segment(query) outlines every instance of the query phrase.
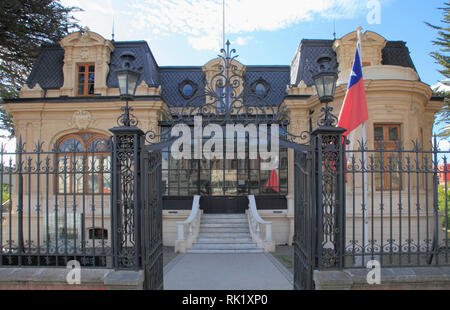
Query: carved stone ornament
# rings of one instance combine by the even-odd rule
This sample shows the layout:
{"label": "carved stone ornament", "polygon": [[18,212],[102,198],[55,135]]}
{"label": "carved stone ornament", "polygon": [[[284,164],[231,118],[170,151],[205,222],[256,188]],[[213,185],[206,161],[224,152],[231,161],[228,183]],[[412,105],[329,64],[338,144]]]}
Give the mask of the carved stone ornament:
{"label": "carved stone ornament", "polygon": [[302,131],[307,130],[308,123],[304,120],[293,120],[295,121],[291,121],[291,123],[288,130],[294,134],[300,134]]}
{"label": "carved stone ornament", "polygon": [[72,128],[76,128],[80,130],[85,130],[89,128],[94,122],[94,121],[90,112],[81,110],[76,112],[75,112],[70,123],[69,124]]}
{"label": "carved stone ornament", "polygon": [[90,37],[89,30],[90,30],[87,26],[83,28],[82,28],[80,32],[81,32],[81,41],[84,43],[88,41],[89,41]]}
{"label": "carved stone ornament", "polygon": [[89,49],[87,48],[83,48],[82,50],[81,48],[80,57],[84,60],[85,60],[89,58]]}

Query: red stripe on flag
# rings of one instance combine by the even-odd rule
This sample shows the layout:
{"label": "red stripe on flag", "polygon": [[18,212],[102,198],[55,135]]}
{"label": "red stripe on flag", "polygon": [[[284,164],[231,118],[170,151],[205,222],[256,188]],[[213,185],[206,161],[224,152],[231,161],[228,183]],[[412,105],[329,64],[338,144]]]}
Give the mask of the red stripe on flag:
{"label": "red stripe on flag", "polygon": [[360,81],[348,89],[343,105],[338,123],[338,127],[346,128],[348,130],[343,134],[346,136],[360,125],[368,120],[368,113],[366,97],[365,92],[364,81],[362,78]]}

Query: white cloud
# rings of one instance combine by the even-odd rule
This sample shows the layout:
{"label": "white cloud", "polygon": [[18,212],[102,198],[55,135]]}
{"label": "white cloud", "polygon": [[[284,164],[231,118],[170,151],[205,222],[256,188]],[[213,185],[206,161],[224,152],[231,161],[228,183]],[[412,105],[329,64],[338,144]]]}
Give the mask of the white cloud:
{"label": "white cloud", "polygon": [[[116,40],[134,40],[151,35],[156,38],[175,34],[185,36],[192,47],[198,50],[212,50],[217,51],[222,46],[222,0],[106,0],[102,1],[84,0],[62,0],[63,5],[80,7],[85,11],[75,14],[82,25],[86,25],[107,38],[111,36],[112,20],[114,16],[116,28]],[[311,21],[316,18],[329,19],[353,18],[358,14],[365,14],[367,0],[234,0],[226,0],[226,30],[227,36],[236,38],[232,44],[245,45],[251,39],[250,34],[256,31],[273,31],[286,28],[302,21]]]}
{"label": "white cloud", "polygon": [[[16,138],[9,139],[4,137],[0,137],[0,149],[3,149],[4,154],[3,157],[3,164],[7,166],[16,164],[15,163],[15,157],[12,153],[14,153],[16,149]],[[0,136],[7,136],[9,133],[3,130],[0,130]],[[6,154],[6,153],[10,153],[10,154]]]}
{"label": "white cloud", "polygon": [[[152,31],[160,31],[160,35],[181,34],[186,35],[191,46],[199,50],[216,50],[220,47],[222,39],[222,0],[139,0],[131,7],[138,12],[133,19],[132,24],[136,29]],[[293,25],[301,21],[310,20],[317,16],[321,18],[352,18],[364,7],[366,1],[354,0],[257,0],[226,0],[226,33],[231,36],[259,31],[272,31],[282,29]],[[239,36],[235,43],[242,45],[249,41],[245,36]]]}
{"label": "white cloud", "polygon": [[450,151],[450,141],[447,139],[439,139],[437,145],[438,143],[438,148],[442,151]]}
{"label": "white cloud", "polygon": [[450,91],[450,81],[448,80],[447,80],[443,82],[440,82],[432,87],[433,90],[448,91]]}
{"label": "white cloud", "polygon": [[239,45],[245,45],[253,38],[251,37],[237,37],[235,41],[236,44]]}
{"label": "white cloud", "polygon": [[73,14],[79,21],[82,26],[88,26],[91,31],[101,34],[107,38],[111,38],[113,19],[120,14],[120,12],[115,12],[113,5],[113,0],[104,0],[100,1],[86,0],[61,0],[61,3],[65,6],[70,6],[77,7],[83,9],[83,11]]}

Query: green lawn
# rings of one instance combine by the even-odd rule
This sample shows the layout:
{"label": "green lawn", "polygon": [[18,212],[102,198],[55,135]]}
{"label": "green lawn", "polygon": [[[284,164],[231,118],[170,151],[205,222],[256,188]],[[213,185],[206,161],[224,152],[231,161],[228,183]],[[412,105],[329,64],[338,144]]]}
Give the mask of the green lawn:
{"label": "green lawn", "polygon": [[[3,185],[3,189],[2,200],[0,207],[1,209],[2,207],[2,205],[10,199],[9,190],[9,186],[7,185]],[[8,204],[4,206],[2,212],[8,212],[9,210],[9,204]]]}
{"label": "green lawn", "polygon": [[[439,186],[438,193],[438,200],[439,210],[445,212],[446,206],[445,191],[444,186]],[[448,205],[450,202],[450,190],[447,190],[447,209],[448,214],[447,219],[450,218],[450,206],[448,206]],[[445,226],[445,216],[443,219],[443,226]]]}

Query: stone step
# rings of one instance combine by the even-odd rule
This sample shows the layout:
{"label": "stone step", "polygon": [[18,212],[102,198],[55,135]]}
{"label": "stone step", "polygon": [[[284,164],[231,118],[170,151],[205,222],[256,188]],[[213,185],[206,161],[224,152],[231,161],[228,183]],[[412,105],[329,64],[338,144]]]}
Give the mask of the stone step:
{"label": "stone step", "polygon": [[233,249],[237,250],[244,249],[252,249],[257,248],[256,244],[254,243],[223,243],[219,244],[211,243],[195,243],[192,248],[193,249]]}
{"label": "stone step", "polygon": [[213,218],[209,219],[202,219],[201,223],[210,224],[228,223],[237,224],[247,224],[248,226],[248,222],[247,218],[237,219],[239,218]]}
{"label": "stone step", "polygon": [[246,223],[204,223],[202,222],[200,226],[200,228],[248,228],[248,224]]}
{"label": "stone step", "polygon": [[239,233],[241,232],[232,232],[228,233],[218,232],[202,232],[204,233],[200,233],[199,238],[220,238],[218,239],[227,238],[251,238],[251,236],[249,232]]}
{"label": "stone step", "polygon": [[203,214],[202,216],[202,220],[205,219],[242,219],[247,218],[247,215],[245,214]]}
{"label": "stone step", "polygon": [[250,233],[249,229],[248,227],[244,228],[227,228],[209,227],[201,227],[200,230],[200,234],[203,233],[234,233],[232,232],[241,233]]}
{"label": "stone step", "polygon": [[252,243],[253,241],[250,237],[232,238],[208,238],[200,236],[200,237],[197,242],[198,243],[215,243],[219,244],[224,243],[222,244],[231,243]]}
{"label": "stone step", "polygon": [[202,217],[200,227],[200,232],[198,240],[194,243],[192,248],[188,249],[187,253],[202,254],[208,254],[247,253],[263,253],[263,250],[257,247],[256,243],[254,243],[251,237],[248,222],[247,214],[204,214]]}
{"label": "stone step", "polygon": [[255,249],[236,250],[224,249],[208,249],[210,250],[202,249],[189,249],[188,248],[187,253],[194,254],[249,254],[264,253],[263,249],[257,248]]}

